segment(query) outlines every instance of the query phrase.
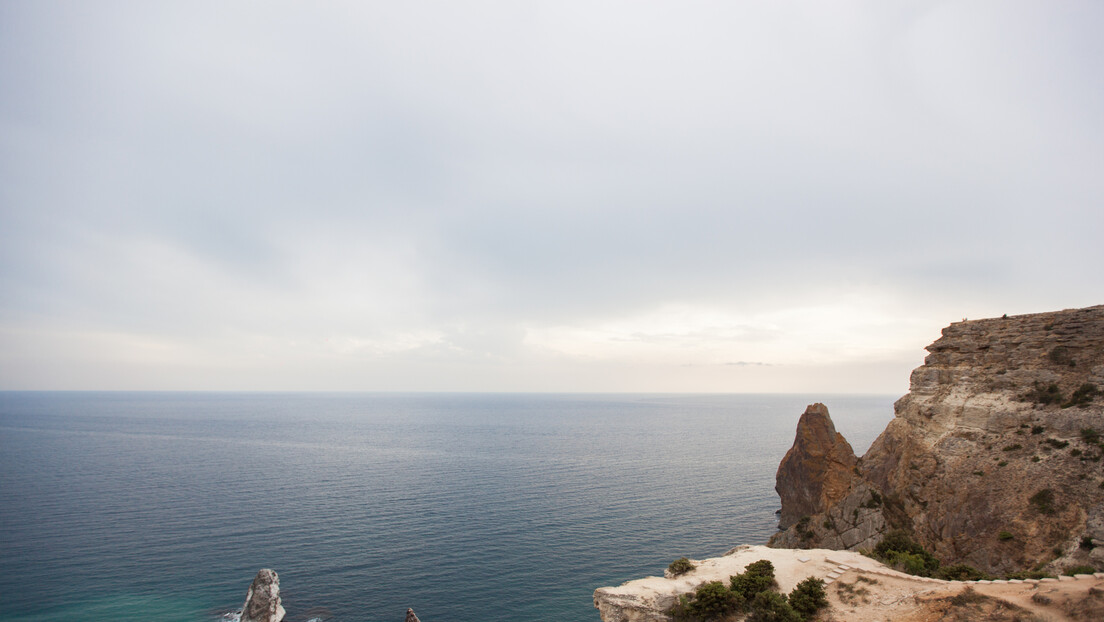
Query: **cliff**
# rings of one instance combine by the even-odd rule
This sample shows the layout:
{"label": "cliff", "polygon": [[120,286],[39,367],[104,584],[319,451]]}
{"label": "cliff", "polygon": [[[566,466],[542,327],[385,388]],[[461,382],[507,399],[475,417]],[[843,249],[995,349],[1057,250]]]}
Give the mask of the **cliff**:
{"label": "cliff", "polygon": [[1104,305],[1081,309],[956,323],[942,330],[942,337],[927,347],[926,363],[912,372],[909,393],[895,403],[895,417],[862,458],[856,460],[821,405],[810,407],[799,423],[795,444],[778,469],[777,485],[782,501],[782,529],[770,542],[777,547],[856,549],[872,547],[888,529],[904,528],[945,563],[964,562],[994,574],[1039,567],[1055,571],[1078,563],[1104,568],[1104,546],[1096,549],[1094,541],[1104,542],[1104,399],[1096,389],[1104,387]]}

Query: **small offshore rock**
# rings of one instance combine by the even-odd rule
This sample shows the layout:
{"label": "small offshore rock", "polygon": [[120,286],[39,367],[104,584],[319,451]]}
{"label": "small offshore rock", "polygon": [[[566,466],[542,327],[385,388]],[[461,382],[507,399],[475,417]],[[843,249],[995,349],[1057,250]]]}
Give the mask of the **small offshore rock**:
{"label": "small offshore rock", "polygon": [[277,573],[270,569],[260,569],[249,588],[246,600],[242,610],[240,622],[281,622],[285,614],[279,594],[279,579]]}
{"label": "small offshore rock", "polygon": [[420,622],[419,618],[416,615],[412,608],[408,608],[406,613],[405,622]]}

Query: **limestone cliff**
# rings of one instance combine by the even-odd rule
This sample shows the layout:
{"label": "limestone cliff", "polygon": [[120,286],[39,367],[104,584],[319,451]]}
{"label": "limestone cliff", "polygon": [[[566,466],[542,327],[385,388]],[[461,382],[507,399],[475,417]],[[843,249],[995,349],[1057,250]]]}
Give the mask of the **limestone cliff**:
{"label": "limestone cliff", "polygon": [[802,416],[795,445],[778,470],[777,487],[783,500],[781,531],[771,540],[773,547],[871,548],[889,528],[905,528],[946,563],[965,562],[995,574],[1047,564],[1052,570],[1086,562],[1104,569],[1104,547],[1094,548],[1093,540],[1104,541],[1104,397],[1096,390],[1104,387],[1104,305],[1082,309],[955,323],[943,330],[942,337],[929,346],[925,364],[912,372],[909,393],[895,403],[895,418],[850,472],[842,438],[836,438],[827,413]]}

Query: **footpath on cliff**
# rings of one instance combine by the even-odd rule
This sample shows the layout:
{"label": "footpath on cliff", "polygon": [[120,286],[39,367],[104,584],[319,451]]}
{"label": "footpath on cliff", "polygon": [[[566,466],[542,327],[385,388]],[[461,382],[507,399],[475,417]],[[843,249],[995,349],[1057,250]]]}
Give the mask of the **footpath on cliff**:
{"label": "footpath on cliff", "polygon": [[[1104,558],[1104,396],[1104,305],[1082,309],[954,323],[943,330],[941,338],[927,347],[926,363],[911,374],[909,393],[895,403],[895,418],[861,459],[835,429],[825,405],[812,404],[800,418],[794,445],[779,465],[776,489],[781,497],[780,530],[765,546],[741,546],[720,558],[697,561],[695,571],[676,577],[651,577],[596,590],[593,599],[604,622],[666,622],[677,599],[709,581],[725,581],[759,559],[771,560],[782,593],[809,576],[825,580],[829,605],[817,620],[1104,620]],[[903,573],[859,553],[872,549],[889,534],[904,534],[965,577],[1006,577],[1002,579],[942,580]]]}

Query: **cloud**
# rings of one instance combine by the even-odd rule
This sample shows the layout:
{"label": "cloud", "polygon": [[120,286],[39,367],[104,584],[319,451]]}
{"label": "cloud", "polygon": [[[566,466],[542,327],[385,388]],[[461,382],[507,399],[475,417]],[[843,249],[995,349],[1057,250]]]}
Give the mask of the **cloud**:
{"label": "cloud", "polygon": [[[326,5],[114,2],[51,9],[29,1],[0,6],[0,79],[8,88],[0,106],[0,323],[8,351],[39,352],[34,365],[10,355],[11,387],[111,386],[113,379],[91,369],[91,358],[132,361],[137,351],[152,353],[136,387],[345,388],[611,389],[640,386],[675,390],[814,383],[815,369],[892,359],[895,390],[941,326],[952,320],[1096,304],[1100,286],[1104,124],[1098,3],[838,3],[826,8],[815,3],[331,3]],[[724,376],[683,376],[685,366],[767,374],[755,385]],[[770,371],[726,363],[769,360]]]}

